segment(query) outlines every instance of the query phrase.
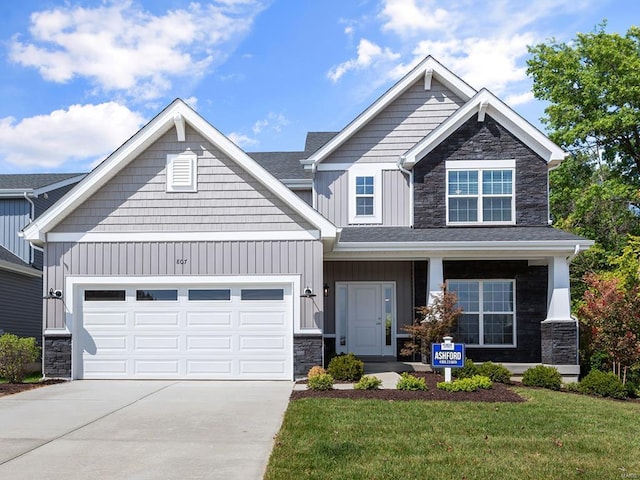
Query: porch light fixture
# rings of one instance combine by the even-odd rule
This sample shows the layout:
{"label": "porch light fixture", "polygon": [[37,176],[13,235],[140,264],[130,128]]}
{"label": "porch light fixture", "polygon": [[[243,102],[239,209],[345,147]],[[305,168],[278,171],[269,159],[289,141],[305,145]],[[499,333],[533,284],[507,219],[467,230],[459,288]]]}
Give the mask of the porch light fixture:
{"label": "porch light fixture", "polygon": [[304,290],[303,295],[302,293],[301,297],[306,298],[311,298],[316,297],[316,294],[314,294],[311,288],[312,287],[307,286]]}
{"label": "porch light fixture", "polygon": [[323,288],[323,293],[324,297],[328,297],[329,295],[329,285],[326,283],[324,283]]}

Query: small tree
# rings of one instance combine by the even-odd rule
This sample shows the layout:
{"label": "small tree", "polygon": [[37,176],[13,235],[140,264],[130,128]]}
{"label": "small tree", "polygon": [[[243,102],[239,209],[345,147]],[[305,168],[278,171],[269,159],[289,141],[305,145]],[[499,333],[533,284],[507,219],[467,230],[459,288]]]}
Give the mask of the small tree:
{"label": "small tree", "polygon": [[627,369],[640,360],[640,286],[626,290],[618,277],[590,274],[585,277],[588,288],[583,297],[584,301],[578,312],[582,320],[591,329],[593,348],[608,353],[613,362],[613,371],[626,383]]}
{"label": "small tree", "polygon": [[463,312],[462,308],[457,305],[457,297],[456,293],[446,291],[446,285],[442,285],[440,294],[436,296],[431,304],[426,306],[417,307],[416,312],[418,316],[412,325],[403,327],[403,329],[411,335],[412,339],[405,343],[404,347],[401,351],[401,355],[412,355],[416,353],[421,353],[424,355],[430,355],[431,343],[441,340],[444,336],[448,336],[452,335],[456,327],[457,321]]}
{"label": "small tree", "polygon": [[30,363],[36,361],[39,355],[40,348],[37,346],[34,338],[20,338],[13,334],[5,334],[0,337],[0,376],[5,378],[10,383],[19,383],[23,381],[26,375],[26,366]]}

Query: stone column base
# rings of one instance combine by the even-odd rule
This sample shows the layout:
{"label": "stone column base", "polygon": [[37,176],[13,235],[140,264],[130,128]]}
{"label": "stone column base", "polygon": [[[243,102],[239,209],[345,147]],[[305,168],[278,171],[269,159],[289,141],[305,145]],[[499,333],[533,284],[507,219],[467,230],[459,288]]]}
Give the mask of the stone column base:
{"label": "stone column base", "polygon": [[57,335],[44,338],[43,354],[43,376],[51,378],[65,378],[70,379],[72,374],[72,353],[71,336],[61,336]]}
{"label": "stone column base", "polygon": [[294,377],[298,379],[306,376],[311,367],[316,365],[323,366],[323,340],[321,335],[295,335],[293,340],[294,356]]}
{"label": "stone column base", "polygon": [[562,320],[558,321],[550,320],[546,320],[541,323],[541,363],[549,365],[579,365],[578,350],[578,326],[576,321],[572,320]]}

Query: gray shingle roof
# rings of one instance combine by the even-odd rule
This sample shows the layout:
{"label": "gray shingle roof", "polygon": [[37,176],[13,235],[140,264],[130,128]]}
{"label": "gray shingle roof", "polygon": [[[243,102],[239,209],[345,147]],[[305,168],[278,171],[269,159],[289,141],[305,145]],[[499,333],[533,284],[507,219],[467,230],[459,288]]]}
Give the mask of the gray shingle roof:
{"label": "gray shingle roof", "polygon": [[79,173],[42,173],[40,174],[4,174],[0,175],[0,190],[27,189],[38,189],[50,185],[75,177],[85,174]]}
{"label": "gray shingle roof", "polygon": [[304,169],[299,161],[307,158],[319,148],[336,135],[339,132],[308,132],[305,143],[305,151],[269,152],[247,152],[249,156],[270,172],[273,175],[280,180],[289,179],[312,179],[312,171]]}
{"label": "gray shingle roof", "polygon": [[515,226],[511,227],[457,227],[422,229],[415,229],[407,227],[343,227],[340,237],[340,243],[377,242],[383,243],[416,242],[467,242],[471,241],[486,242],[541,241],[560,241],[564,240],[575,241],[585,240],[584,238],[549,226],[533,227],[524,227]]}

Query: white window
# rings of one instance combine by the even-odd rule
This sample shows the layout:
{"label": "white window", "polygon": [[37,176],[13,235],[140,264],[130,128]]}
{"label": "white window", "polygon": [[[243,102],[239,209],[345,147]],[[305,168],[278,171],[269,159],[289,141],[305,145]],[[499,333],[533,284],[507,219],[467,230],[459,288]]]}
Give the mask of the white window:
{"label": "white window", "polygon": [[167,192],[197,192],[197,155],[192,152],[185,152],[180,154],[167,156]]}
{"label": "white window", "polygon": [[470,162],[447,162],[447,224],[515,224],[515,197],[514,193],[515,161],[496,161],[494,162],[483,162],[483,168],[471,168]]}
{"label": "white window", "polygon": [[457,304],[463,309],[463,315],[458,319],[456,341],[475,346],[515,346],[515,317],[514,280],[447,280],[448,290],[457,294],[458,300]]}
{"label": "white window", "polygon": [[381,170],[368,166],[364,167],[354,167],[349,170],[349,217],[350,223],[361,224],[378,224],[382,223],[382,197]]}

